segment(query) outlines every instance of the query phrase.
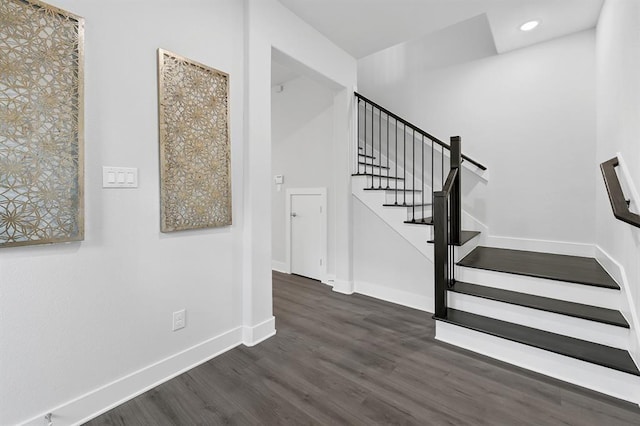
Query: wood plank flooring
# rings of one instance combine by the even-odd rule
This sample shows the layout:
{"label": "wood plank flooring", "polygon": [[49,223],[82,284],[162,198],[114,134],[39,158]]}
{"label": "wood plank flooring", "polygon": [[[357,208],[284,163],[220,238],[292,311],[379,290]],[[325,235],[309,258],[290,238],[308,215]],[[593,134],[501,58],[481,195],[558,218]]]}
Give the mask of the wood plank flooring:
{"label": "wood plank flooring", "polygon": [[388,425],[640,425],[640,411],[638,407],[434,341],[434,322],[429,314],[359,295],[346,296],[332,292],[329,287],[303,277],[274,273],[273,282],[277,335],[253,348],[238,347],[94,419],[90,425]]}

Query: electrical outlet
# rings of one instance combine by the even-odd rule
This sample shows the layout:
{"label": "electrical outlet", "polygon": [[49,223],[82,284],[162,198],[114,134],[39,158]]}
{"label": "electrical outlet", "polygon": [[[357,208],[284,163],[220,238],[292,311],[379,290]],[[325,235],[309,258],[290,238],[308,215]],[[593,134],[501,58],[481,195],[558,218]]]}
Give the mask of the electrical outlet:
{"label": "electrical outlet", "polygon": [[174,314],[173,315],[173,331],[176,331],[185,327],[186,325],[186,311],[187,310],[183,309],[172,313]]}

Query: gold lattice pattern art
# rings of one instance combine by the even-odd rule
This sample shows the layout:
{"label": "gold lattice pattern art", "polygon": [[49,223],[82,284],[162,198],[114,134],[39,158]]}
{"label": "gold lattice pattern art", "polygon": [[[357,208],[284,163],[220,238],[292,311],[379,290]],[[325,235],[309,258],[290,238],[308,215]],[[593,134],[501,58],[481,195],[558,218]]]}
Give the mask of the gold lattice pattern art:
{"label": "gold lattice pattern art", "polygon": [[228,75],[224,73],[159,48],[159,119],[161,174],[161,231],[165,232],[230,225],[232,220],[231,203],[230,156],[228,121]]}
{"label": "gold lattice pattern art", "polygon": [[82,105],[82,85],[83,19],[38,1],[0,0],[0,246],[13,246],[82,240],[83,236]]}

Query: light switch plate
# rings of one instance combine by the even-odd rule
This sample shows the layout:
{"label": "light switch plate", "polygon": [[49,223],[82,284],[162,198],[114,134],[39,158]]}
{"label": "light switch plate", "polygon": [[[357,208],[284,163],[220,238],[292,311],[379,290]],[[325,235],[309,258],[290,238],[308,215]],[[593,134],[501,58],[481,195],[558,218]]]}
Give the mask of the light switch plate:
{"label": "light switch plate", "polygon": [[136,168],[115,167],[103,166],[103,188],[138,188],[138,169]]}

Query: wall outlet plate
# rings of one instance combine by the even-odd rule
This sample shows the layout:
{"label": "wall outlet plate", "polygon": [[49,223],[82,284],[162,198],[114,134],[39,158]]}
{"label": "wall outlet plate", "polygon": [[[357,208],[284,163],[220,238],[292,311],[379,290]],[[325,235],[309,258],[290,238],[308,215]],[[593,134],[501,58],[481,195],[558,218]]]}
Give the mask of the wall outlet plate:
{"label": "wall outlet plate", "polygon": [[186,324],[186,309],[182,309],[173,313],[173,326],[172,331],[176,331],[180,329],[185,328]]}

